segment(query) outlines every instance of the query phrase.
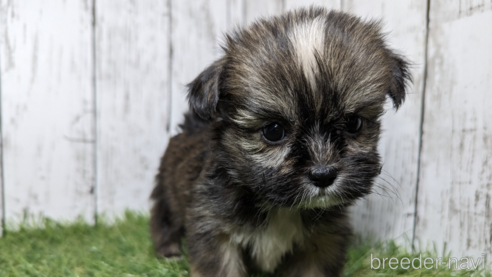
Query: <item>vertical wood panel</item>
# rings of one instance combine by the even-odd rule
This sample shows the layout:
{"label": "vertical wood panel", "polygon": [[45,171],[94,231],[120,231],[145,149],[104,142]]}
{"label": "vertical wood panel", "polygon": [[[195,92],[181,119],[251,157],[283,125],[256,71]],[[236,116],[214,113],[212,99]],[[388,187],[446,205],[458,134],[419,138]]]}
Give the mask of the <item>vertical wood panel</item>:
{"label": "vertical wood panel", "polygon": [[228,30],[238,27],[244,27],[244,1],[242,0],[228,0],[227,3],[227,22]]}
{"label": "vertical wood panel", "polygon": [[492,115],[492,58],[491,54],[492,36],[492,8],[490,4],[486,10],[473,9],[474,1],[466,1],[471,7],[463,7],[462,1],[431,2],[430,20],[428,73],[423,130],[420,184],[418,198],[416,236],[418,241],[424,245],[436,242],[439,249],[446,243],[455,256],[471,255],[478,258],[483,253],[491,254],[492,212],[491,200],[492,196],[492,128],[490,122]]}
{"label": "vertical wood panel", "polygon": [[243,9],[244,9],[243,14],[243,24],[248,24],[261,17],[267,17],[281,14],[284,10],[284,0],[271,0],[267,1],[257,0],[244,0]]}
{"label": "vertical wood panel", "polygon": [[93,121],[91,27],[91,7],[89,1],[61,1],[57,0],[41,1],[18,0],[20,1],[0,1],[1,34],[0,49],[2,92],[2,112],[6,215],[10,219],[19,219],[23,214],[32,215],[42,215],[58,219],[71,218],[80,215],[91,222],[94,214],[94,196],[92,192],[93,178],[93,142],[92,125]]}
{"label": "vertical wood panel", "polygon": [[473,16],[473,15],[482,13],[486,11],[492,10],[492,1],[476,0],[463,0],[459,1],[451,0],[441,0],[437,1],[431,1],[434,8],[431,19],[437,25],[450,21],[457,20],[461,18]]}
{"label": "vertical wood panel", "polygon": [[232,0],[228,2],[229,4],[230,22],[239,26],[244,27],[256,20],[265,17],[281,14],[284,10],[285,5],[284,0],[271,0],[267,1],[255,0]]}
{"label": "vertical wood panel", "polygon": [[415,1],[400,1],[380,0],[376,1],[344,0],[344,7],[347,11],[361,16],[368,19],[382,19],[384,24],[384,31],[390,33],[387,37],[390,47],[407,56],[413,65],[411,69],[414,80],[403,106],[395,113],[391,105],[386,105],[390,110],[382,118],[382,134],[379,147],[383,160],[383,170],[375,188],[375,193],[360,202],[353,209],[352,221],[357,233],[374,239],[385,240],[392,238],[401,239],[405,242],[410,242],[412,238],[414,219],[415,199],[417,176],[422,93],[425,58],[426,12],[427,1],[423,0]]}
{"label": "vertical wood panel", "polygon": [[222,39],[222,34],[226,30],[228,17],[226,0],[207,0],[193,1],[171,0],[172,12],[172,28],[171,32],[172,54],[172,109],[170,131],[174,136],[179,130],[177,125],[182,124],[184,112],[188,110],[188,106],[186,98],[186,90],[185,86],[195,78],[203,70],[221,55],[219,44]]}
{"label": "vertical wood panel", "polygon": [[168,140],[166,129],[168,123],[169,95],[169,10],[167,1],[147,1],[116,0],[112,1],[96,1],[97,26],[96,37],[97,131],[98,135],[97,144],[97,204],[99,212],[108,215],[119,214],[126,209],[139,210],[148,210],[149,204],[148,200],[160,159]]}
{"label": "vertical wood panel", "polygon": [[309,1],[303,0],[284,0],[285,4],[284,3],[284,8],[286,11],[294,8],[301,7],[307,7],[313,5],[317,6],[321,6],[330,9],[341,9],[341,0],[307,0]]}

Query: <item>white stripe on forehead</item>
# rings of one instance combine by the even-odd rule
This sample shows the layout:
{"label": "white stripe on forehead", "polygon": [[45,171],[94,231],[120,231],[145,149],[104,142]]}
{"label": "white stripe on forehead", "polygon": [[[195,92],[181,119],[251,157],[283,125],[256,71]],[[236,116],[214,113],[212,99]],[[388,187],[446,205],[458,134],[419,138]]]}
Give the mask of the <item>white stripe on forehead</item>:
{"label": "white stripe on forehead", "polygon": [[303,70],[304,74],[309,81],[313,90],[317,89],[316,88],[315,75],[319,70],[316,59],[315,53],[322,54],[323,52],[325,40],[325,19],[320,17],[312,20],[300,23],[295,26],[290,34],[290,39],[294,49],[294,51]]}

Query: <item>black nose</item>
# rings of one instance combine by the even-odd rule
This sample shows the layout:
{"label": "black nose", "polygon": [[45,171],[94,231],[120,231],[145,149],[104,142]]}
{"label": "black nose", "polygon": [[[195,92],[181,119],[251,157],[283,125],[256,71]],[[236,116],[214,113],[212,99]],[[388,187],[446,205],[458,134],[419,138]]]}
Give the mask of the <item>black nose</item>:
{"label": "black nose", "polygon": [[337,176],[337,171],[335,168],[331,167],[321,167],[319,168],[315,168],[311,170],[308,174],[309,178],[313,181],[314,185],[321,188],[324,188],[329,186],[332,185]]}

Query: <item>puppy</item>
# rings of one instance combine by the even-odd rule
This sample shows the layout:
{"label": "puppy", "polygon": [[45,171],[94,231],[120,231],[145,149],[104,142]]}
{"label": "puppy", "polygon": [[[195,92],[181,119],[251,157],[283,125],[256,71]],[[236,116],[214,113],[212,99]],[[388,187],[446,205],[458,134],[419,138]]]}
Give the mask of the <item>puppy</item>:
{"label": "puppy", "polygon": [[312,7],[290,12],[280,16],[260,20],[245,29],[237,30],[226,37],[223,56],[208,67],[188,86],[188,96],[191,112],[185,116],[182,132],[171,139],[162,160],[151,197],[154,203],[151,213],[151,235],[157,252],[167,257],[180,255],[180,241],[185,236],[192,276],[244,276],[258,272],[272,273],[278,276],[342,276],[348,240],[351,234],[346,208],[357,199],[371,192],[372,181],[380,173],[381,163],[377,148],[380,131],[380,121],[386,97],[391,98],[396,109],[404,102],[406,85],[410,79],[406,61],[387,47],[378,22],[365,22],[353,15]]}

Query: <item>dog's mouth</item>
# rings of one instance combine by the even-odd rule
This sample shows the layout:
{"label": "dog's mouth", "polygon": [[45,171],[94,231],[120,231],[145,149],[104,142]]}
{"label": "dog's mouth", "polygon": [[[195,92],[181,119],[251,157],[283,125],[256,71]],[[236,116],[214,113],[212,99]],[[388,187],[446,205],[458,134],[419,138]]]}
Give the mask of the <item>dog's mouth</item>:
{"label": "dog's mouth", "polygon": [[296,205],[299,208],[304,209],[323,208],[327,208],[349,202],[349,200],[347,197],[343,197],[343,194],[339,192],[340,178],[336,178],[331,186],[321,187],[316,184],[309,182],[305,184],[301,199],[299,201]]}
{"label": "dog's mouth", "polygon": [[262,197],[259,203],[270,203],[275,206],[287,207],[301,209],[326,209],[342,205],[344,206],[352,204],[355,200],[360,198],[369,193],[374,176],[372,172],[366,171],[361,174],[358,171],[354,172],[348,172],[340,170],[335,177],[325,183],[321,184],[319,178],[314,180],[307,174],[302,174],[295,176],[287,176],[279,174],[271,174],[274,176],[281,176],[281,178],[263,179],[264,183],[254,195]]}
{"label": "dog's mouth", "polygon": [[348,202],[349,201],[339,196],[332,194],[330,195],[322,195],[311,197],[304,199],[297,204],[296,206],[300,209],[308,209],[323,208],[327,208],[338,205],[343,204]]}

